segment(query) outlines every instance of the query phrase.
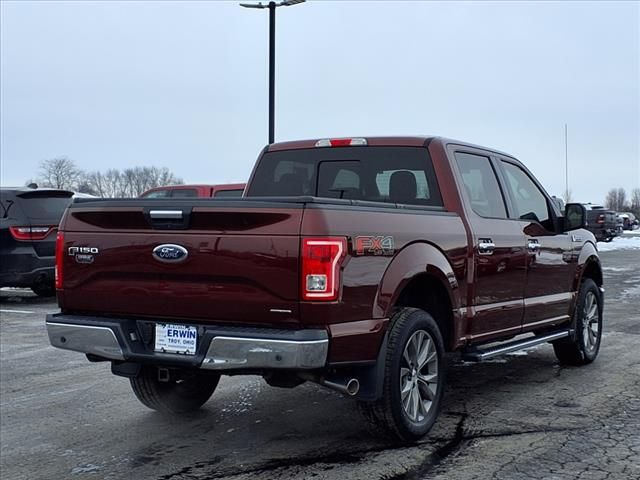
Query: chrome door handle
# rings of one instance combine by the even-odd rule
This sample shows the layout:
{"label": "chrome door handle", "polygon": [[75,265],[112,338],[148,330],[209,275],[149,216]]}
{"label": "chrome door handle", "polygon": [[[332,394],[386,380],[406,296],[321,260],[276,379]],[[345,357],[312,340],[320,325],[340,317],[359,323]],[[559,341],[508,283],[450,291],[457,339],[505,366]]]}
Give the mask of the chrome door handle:
{"label": "chrome door handle", "polygon": [[495,243],[490,239],[479,239],[477,247],[479,256],[480,255],[492,255],[494,252],[495,247]]}
{"label": "chrome door handle", "polygon": [[534,253],[538,251],[540,249],[540,245],[538,240],[536,239],[529,239],[527,243],[527,247],[529,252]]}

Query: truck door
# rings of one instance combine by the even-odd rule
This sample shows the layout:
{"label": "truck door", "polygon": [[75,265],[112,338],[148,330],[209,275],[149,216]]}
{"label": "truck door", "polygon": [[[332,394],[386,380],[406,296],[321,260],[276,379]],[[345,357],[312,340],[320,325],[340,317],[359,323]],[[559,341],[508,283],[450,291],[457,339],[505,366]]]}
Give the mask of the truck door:
{"label": "truck door", "polygon": [[526,277],[526,265],[525,236],[519,222],[509,219],[505,198],[497,178],[495,160],[491,159],[488,153],[466,149],[462,151],[453,151],[459,174],[458,182],[471,230],[474,244],[473,255],[473,268],[468,269],[474,274],[470,288],[470,311],[466,312],[469,320],[469,329],[466,333],[467,339],[475,341],[489,340],[493,337],[519,333],[522,325],[524,309],[524,289]]}
{"label": "truck door", "polygon": [[510,211],[511,217],[519,221],[522,230],[526,236],[527,260],[527,276],[525,290],[525,303],[524,330],[532,330],[540,326],[568,321],[570,304],[573,297],[572,284],[577,263],[572,253],[571,234],[555,231],[554,210],[548,197],[528,172],[516,163],[507,159],[501,159],[500,163],[504,178],[505,188],[512,207]]}

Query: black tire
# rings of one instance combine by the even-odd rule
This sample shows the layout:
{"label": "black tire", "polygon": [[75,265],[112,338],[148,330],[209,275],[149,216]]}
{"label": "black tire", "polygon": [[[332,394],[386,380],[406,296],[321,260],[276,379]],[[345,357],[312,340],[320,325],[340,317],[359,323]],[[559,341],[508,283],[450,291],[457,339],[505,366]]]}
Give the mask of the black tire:
{"label": "black tire", "polygon": [[171,379],[167,382],[158,381],[158,370],[154,367],[143,367],[139,375],[129,380],[134,393],[140,402],[149,408],[160,412],[178,414],[191,412],[198,409],[207,402],[215,390],[220,378],[219,374],[196,372],[185,374],[182,379],[178,380]]}
{"label": "black tire", "polygon": [[52,297],[56,295],[56,291],[53,284],[49,284],[41,283],[43,284],[32,285],[31,289],[37,296],[42,297]]}
{"label": "black tire", "polygon": [[[580,288],[573,319],[574,333],[571,338],[562,339],[553,343],[554,351],[560,363],[568,365],[584,365],[593,362],[597,356],[600,348],[603,324],[603,308],[602,295],[599,288],[592,279],[586,278]],[[595,303],[595,310],[590,307],[592,298]]]}
{"label": "black tire", "polygon": [[[392,317],[387,347],[382,398],[375,402],[358,402],[361,412],[372,428],[375,434],[381,435],[403,442],[413,442],[421,438],[429,432],[436,420],[440,410],[444,386],[444,343],[437,324],[431,315],[422,310],[414,308],[401,308]],[[432,342],[435,364],[427,362],[422,369],[407,368],[408,363],[404,353],[408,343],[423,331]],[[417,419],[412,419],[404,402],[401,389],[411,383],[410,378],[418,390],[419,405],[429,401],[430,405],[422,407],[427,411],[420,412],[417,406]],[[434,386],[435,392],[420,379],[433,376],[434,373],[437,378],[429,384]],[[431,398],[422,400],[427,388],[430,393],[425,394]],[[413,388],[408,395],[413,396]],[[410,397],[409,404],[414,400]]]}

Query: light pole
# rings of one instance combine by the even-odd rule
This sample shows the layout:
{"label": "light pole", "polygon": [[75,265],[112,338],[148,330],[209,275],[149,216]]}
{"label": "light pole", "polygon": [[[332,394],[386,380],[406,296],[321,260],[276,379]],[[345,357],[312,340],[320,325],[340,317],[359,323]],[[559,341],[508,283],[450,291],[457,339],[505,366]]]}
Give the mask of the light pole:
{"label": "light pole", "polygon": [[271,1],[265,5],[261,2],[256,4],[252,3],[239,3],[243,8],[265,9],[269,8],[269,130],[268,132],[269,144],[274,143],[275,131],[275,52],[275,15],[277,7],[295,5],[303,2],[306,0],[284,0],[279,2]]}

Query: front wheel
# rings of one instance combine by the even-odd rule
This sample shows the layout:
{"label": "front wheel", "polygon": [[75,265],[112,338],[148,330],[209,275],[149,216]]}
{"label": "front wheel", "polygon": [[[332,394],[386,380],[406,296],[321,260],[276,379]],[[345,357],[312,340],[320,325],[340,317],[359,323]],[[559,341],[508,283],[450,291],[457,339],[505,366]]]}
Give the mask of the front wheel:
{"label": "front wheel", "polygon": [[554,351],[560,363],[571,365],[583,365],[593,362],[598,354],[601,342],[603,323],[603,311],[602,296],[598,287],[592,279],[586,278],[579,291],[574,318],[575,331],[573,338],[563,339],[553,343]]}
{"label": "front wheel", "polygon": [[132,390],[140,402],[151,409],[165,413],[187,413],[198,409],[207,402],[215,390],[220,379],[220,375],[207,372],[185,372],[178,378],[170,378],[165,381],[160,381],[158,377],[158,370],[154,367],[144,367],[137,377],[130,379]]}
{"label": "front wheel", "polygon": [[402,308],[395,313],[391,320],[391,328],[388,339],[382,398],[375,402],[360,402],[361,411],[377,432],[404,442],[416,441],[428,433],[435,422],[440,410],[444,386],[444,344],[438,325],[430,314],[422,310],[414,308]]}

